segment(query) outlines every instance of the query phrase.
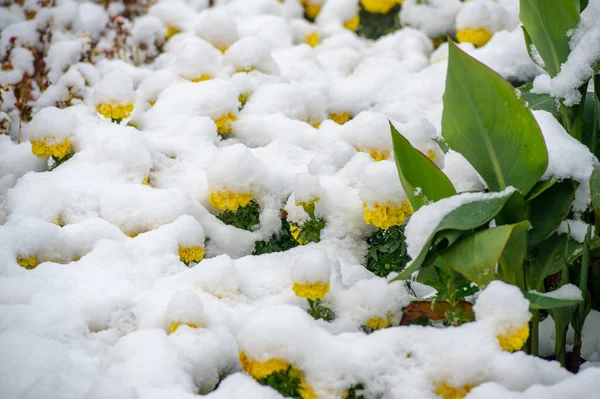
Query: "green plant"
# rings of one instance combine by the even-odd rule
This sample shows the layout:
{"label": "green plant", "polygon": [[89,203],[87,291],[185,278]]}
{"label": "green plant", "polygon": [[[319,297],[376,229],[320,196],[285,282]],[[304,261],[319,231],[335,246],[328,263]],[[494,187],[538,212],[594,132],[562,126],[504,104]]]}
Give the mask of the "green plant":
{"label": "green plant", "polygon": [[370,39],[375,40],[384,35],[395,31],[401,28],[401,25],[399,21],[399,17],[400,5],[396,5],[385,14],[375,13],[371,13],[367,11],[361,6],[359,14],[360,22],[358,29],[357,27],[356,33],[360,36]]}
{"label": "green plant", "polygon": [[285,251],[299,245],[290,232],[290,225],[286,219],[282,217],[281,222],[282,223],[280,230],[273,234],[270,239],[262,241],[263,240],[255,242],[255,248],[252,255],[259,255]]}
{"label": "green plant", "polygon": [[300,391],[301,389],[301,383],[300,372],[291,365],[287,370],[274,372],[262,379],[258,380],[260,384],[272,387],[282,395],[286,397],[300,399],[302,398]]}
{"label": "green plant", "polygon": [[322,319],[329,322],[333,321],[335,317],[335,313],[330,308],[326,306],[322,303],[321,299],[312,300],[307,298],[309,305],[308,313],[316,320]]}
{"label": "green plant", "polygon": [[315,203],[311,203],[303,206],[304,211],[308,214],[309,220],[303,223],[289,222],[290,227],[290,231],[295,240],[301,245],[305,245],[312,242],[319,242],[321,230],[325,227],[326,223],[324,219],[315,217]]}
{"label": "green plant", "polygon": [[379,229],[373,232],[366,240],[369,248],[365,258],[367,269],[376,275],[381,277],[385,277],[392,272],[400,272],[405,266],[410,259],[406,252],[406,248],[404,232],[404,226],[391,226],[388,230]]}
{"label": "green plant", "polygon": [[[544,138],[531,110],[510,84],[497,74],[459,49],[450,41],[448,69],[442,119],[442,135],[450,148],[462,154],[484,179],[491,192],[462,195],[462,201],[457,197],[456,206],[444,215],[426,238],[418,254],[396,279],[406,279],[420,269],[418,280],[437,288],[439,296],[449,302],[450,309],[473,290],[468,281],[483,287],[496,278],[519,287],[530,301],[533,316],[528,352],[538,354],[538,325],[541,309],[546,309],[553,315],[557,332],[556,358],[565,366],[565,333],[570,322],[580,332],[586,312],[585,302],[577,299],[559,299],[545,294],[547,276],[556,276],[557,288],[572,281],[579,286],[585,299],[591,251],[598,248],[598,240],[592,240],[590,232],[583,244],[557,233],[560,223],[572,214],[572,205],[578,183],[568,179],[540,180],[549,162]],[[391,126],[395,157],[401,182],[414,209],[442,199],[456,196],[454,188],[445,175],[422,154],[415,149]],[[592,191],[600,194],[600,180],[595,173],[592,177]],[[461,314],[450,315],[460,320]]]}
{"label": "green plant", "polygon": [[236,211],[226,210],[219,214],[217,218],[227,225],[230,225],[243,230],[252,231],[260,222],[259,218],[260,214],[260,206],[256,200],[252,200],[245,206],[240,206]]}

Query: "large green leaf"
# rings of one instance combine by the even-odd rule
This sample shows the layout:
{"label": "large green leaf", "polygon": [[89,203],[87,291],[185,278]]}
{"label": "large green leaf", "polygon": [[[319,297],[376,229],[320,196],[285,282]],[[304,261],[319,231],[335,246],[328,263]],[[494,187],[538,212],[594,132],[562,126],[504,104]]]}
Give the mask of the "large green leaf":
{"label": "large green leaf", "polygon": [[505,250],[514,229],[519,226],[523,226],[522,230],[526,230],[530,226],[529,222],[525,221],[520,223],[511,225],[504,225],[493,228],[480,231],[465,237],[440,255],[446,264],[482,288],[494,280],[496,266]]}
{"label": "large green leaf", "polygon": [[451,41],[449,47],[449,60],[442,118],[442,134],[452,149],[462,154],[480,174],[492,191],[499,191],[512,185],[526,195],[539,180],[547,168],[548,158],[546,146],[540,129],[531,111],[512,86],[499,75],[461,50]]}
{"label": "large green leaf", "polygon": [[[434,202],[439,200],[456,194],[456,190],[446,175],[430,160],[423,154],[412,146],[408,140],[399,133],[391,123],[390,125],[394,149],[394,156],[400,179],[406,194],[412,206],[415,211],[429,202]],[[417,188],[419,188],[419,193],[417,194]]]}
{"label": "large green leaf", "polygon": [[573,29],[578,25],[580,16],[580,0],[520,0],[520,18],[530,38],[544,62],[546,71],[554,78],[559,72],[561,64],[565,62],[570,52],[569,44],[570,38],[567,34],[569,30]]}
{"label": "large green leaf", "polygon": [[590,178],[591,202],[596,213],[600,218],[600,166],[597,166],[593,171]]}
{"label": "large green leaf", "polygon": [[[445,242],[438,242],[438,248],[432,248],[432,244],[437,236],[449,230],[469,231],[486,224],[500,212],[513,195],[519,195],[514,191],[510,191],[501,195],[495,193],[481,194],[481,198],[461,205],[446,214],[438,224],[438,225],[432,228],[429,236],[423,243],[418,255],[412,261],[394,280],[410,278],[411,274],[419,269],[423,265],[428,254],[432,252],[433,256],[430,256],[430,262],[434,261],[436,257],[435,251],[440,251],[446,249],[448,245],[447,240],[441,240]],[[429,212],[438,211],[427,207],[423,207],[419,212]],[[440,206],[440,203],[429,205],[429,207],[435,207]],[[467,193],[459,195],[459,197],[474,194]]]}
{"label": "large green leaf", "polygon": [[529,193],[526,198],[526,201],[530,201],[540,195],[555,184],[561,179],[558,178],[551,178],[553,179],[541,181],[536,184]]}
{"label": "large green leaf", "polygon": [[559,235],[555,233],[547,239],[540,243],[537,248],[536,258],[530,263],[527,272],[527,283],[528,287],[537,291],[542,291],[544,287],[544,279],[551,274],[557,273],[566,262],[565,255],[565,248],[567,241],[567,235]]}
{"label": "large green leaf", "polygon": [[518,286],[523,289],[525,284],[522,277],[524,275],[523,268],[524,262],[527,252],[527,242],[528,232],[531,226],[530,221],[524,221],[513,225],[513,229],[500,259],[499,264],[500,264],[499,273],[503,281]]}
{"label": "large green leaf", "polygon": [[535,309],[551,309],[564,307],[569,306],[575,306],[584,301],[580,299],[566,299],[554,298],[545,294],[534,291],[530,291],[523,294],[530,302],[530,308]]}
{"label": "large green leaf", "polygon": [[534,247],[554,233],[560,224],[569,214],[574,197],[577,184],[569,180],[566,180],[555,184],[550,187],[541,194],[533,199],[527,202],[527,218],[532,224],[532,229],[529,234],[529,246]]}

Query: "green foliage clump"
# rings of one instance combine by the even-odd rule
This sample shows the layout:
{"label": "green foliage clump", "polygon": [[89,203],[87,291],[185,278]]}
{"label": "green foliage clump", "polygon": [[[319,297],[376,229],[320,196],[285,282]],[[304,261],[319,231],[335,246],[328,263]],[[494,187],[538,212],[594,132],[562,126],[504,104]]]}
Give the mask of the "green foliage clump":
{"label": "green foliage clump", "polygon": [[260,213],[260,206],[256,200],[252,200],[245,206],[241,206],[235,211],[227,210],[217,215],[217,218],[226,224],[241,229],[249,231],[253,231],[255,227],[259,225],[260,221],[259,219]]}
{"label": "green foliage clump", "polygon": [[322,304],[322,300],[318,299],[314,301],[307,298],[309,305],[308,313],[316,320],[322,319],[326,321],[331,322],[335,317],[335,313],[328,307]]}
{"label": "green foliage clump", "polygon": [[359,14],[360,20],[360,24],[356,31],[357,35],[370,39],[375,40],[382,36],[395,31],[401,28],[399,18],[400,4],[391,9],[387,14],[376,14],[367,12],[361,7]]}
{"label": "green foliage clump", "polygon": [[357,384],[348,389],[347,395],[344,397],[347,399],[366,399],[361,392],[365,389],[363,384]]}
{"label": "green foliage clump", "polygon": [[367,239],[367,244],[369,244],[369,249],[365,257],[366,265],[367,269],[376,275],[381,277],[385,277],[392,272],[400,272],[410,260],[406,248],[404,230],[404,225],[400,226],[393,226],[386,230],[379,229],[372,233]]}
{"label": "green foliage clump", "polygon": [[262,379],[257,380],[260,384],[269,386],[278,391],[282,395],[286,397],[298,399],[302,399],[301,390],[301,382],[300,371],[291,365],[287,370],[275,372]]}
{"label": "green foliage clump", "polygon": [[320,241],[320,236],[321,230],[325,227],[326,223],[324,219],[320,218],[311,217],[311,219],[303,224],[299,224],[294,222],[289,222],[292,229],[295,227],[301,229],[295,238],[296,241],[302,245],[305,245],[309,243],[315,243]]}
{"label": "green foliage clump", "polygon": [[255,244],[255,248],[252,254],[255,255],[259,255],[278,252],[282,252],[295,247],[299,245],[290,232],[290,225],[286,219],[281,220],[282,225],[280,230],[272,235],[270,239],[258,241]]}

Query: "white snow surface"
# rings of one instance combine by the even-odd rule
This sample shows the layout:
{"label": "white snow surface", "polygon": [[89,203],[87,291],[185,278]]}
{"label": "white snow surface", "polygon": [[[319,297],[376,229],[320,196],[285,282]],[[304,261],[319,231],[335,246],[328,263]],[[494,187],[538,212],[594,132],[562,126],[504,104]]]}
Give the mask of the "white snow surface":
{"label": "white snow surface", "polygon": [[[296,0],[218,0],[212,9],[207,0],[161,0],[152,4],[147,15],[125,22],[122,2],[111,2],[107,10],[96,2],[57,0],[50,8],[30,0],[0,8],[0,57],[10,61],[0,72],[0,83],[13,85],[34,72],[34,53],[44,54],[49,86],[42,92],[36,82],[32,84],[33,120],[21,122],[14,93],[2,89],[0,117],[13,120],[8,133],[0,135],[0,399],[186,399],[205,395],[211,399],[250,398],[277,399],[283,396],[242,373],[238,353],[243,350],[252,360],[284,359],[301,370],[319,398],[342,398],[348,388],[362,382],[369,398],[436,398],[435,387],[444,382],[454,386],[475,385],[468,398],[592,397],[598,390],[600,351],[598,312],[592,312],[584,327],[583,355],[591,364],[575,377],[551,361],[501,350],[495,335],[529,320],[527,302],[516,288],[494,281],[477,297],[475,322],[451,328],[398,327],[403,308],[413,299],[403,282],[377,277],[364,267],[365,239],[374,229],[363,220],[363,202],[400,202],[405,199],[392,156],[377,163],[369,152],[392,154],[389,121],[421,152],[432,155],[460,192],[483,189],[481,178],[458,153],[444,154],[434,141],[440,134],[447,48],[434,49],[431,40],[464,25],[490,27],[495,33],[490,43],[479,49],[462,44],[466,51],[508,79],[527,81],[542,71],[529,59],[518,23],[517,0],[427,1],[406,0],[401,16],[407,27],[372,42],[342,27],[358,13],[358,0],[310,1],[324,6],[314,25],[302,20],[302,6]],[[565,133],[549,113],[535,112],[548,144],[550,163],[545,177],[571,178],[580,182],[575,210],[585,209],[589,195],[588,177],[598,160]],[[297,202],[319,197],[314,213],[327,221],[319,242],[278,253],[252,256],[256,241],[268,239],[281,228],[282,208],[292,222],[308,218]],[[467,193],[420,208],[405,227],[409,254],[415,258],[437,224],[449,212],[467,202],[507,194],[511,189],[499,194]],[[208,200],[211,191],[251,192],[261,207],[260,226],[252,232],[222,224]],[[594,39],[598,29],[592,22],[600,2],[592,0],[572,41],[575,57],[564,66],[567,89],[586,72],[578,67],[590,61],[581,50]],[[331,323],[309,317],[307,301],[294,295],[294,282],[330,282],[324,302],[337,316]],[[50,172],[51,161],[31,154],[31,139],[70,140],[74,156]],[[135,104],[132,116],[119,125],[97,115],[97,104]],[[179,247],[205,246],[206,259],[188,268],[179,260]],[[397,326],[366,335],[360,327],[376,316]],[[230,138],[218,136],[215,121],[224,115],[234,115]],[[38,267],[27,271],[16,262],[35,255]],[[304,43],[306,33],[318,32],[320,41],[315,48]],[[346,113],[353,119],[340,126],[329,117]],[[114,26],[120,23],[129,36],[116,37]],[[568,221],[573,234],[582,230],[577,221]],[[181,323],[177,331],[169,335],[169,323]],[[52,37],[39,38],[46,26]],[[209,81],[191,82],[205,74]],[[248,97],[242,110],[240,94]]]}

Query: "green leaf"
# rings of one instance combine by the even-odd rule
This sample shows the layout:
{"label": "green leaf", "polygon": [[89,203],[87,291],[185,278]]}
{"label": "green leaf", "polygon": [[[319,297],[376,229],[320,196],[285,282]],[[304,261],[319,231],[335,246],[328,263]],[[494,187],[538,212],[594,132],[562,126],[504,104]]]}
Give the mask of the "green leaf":
{"label": "green leaf", "polygon": [[555,233],[547,239],[541,242],[537,248],[536,258],[529,265],[527,272],[527,279],[528,287],[538,291],[542,291],[544,287],[544,279],[550,275],[558,272],[565,263],[564,253],[567,240],[567,235],[559,235]]}
{"label": "green leaf", "polygon": [[503,281],[518,286],[524,290],[524,282],[522,281],[524,261],[527,253],[527,240],[528,232],[531,226],[530,221],[524,221],[513,225],[513,229],[500,259],[500,266],[499,271]]}
{"label": "green leaf", "polygon": [[532,229],[529,234],[529,246],[534,247],[554,233],[560,224],[569,214],[577,186],[568,180],[554,184],[541,194],[527,203],[527,219],[531,221]]}
{"label": "green leaf", "polygon": [[551,187],[561,179],[558,178],[554,178],[550,180],[540,181],[535,185],[529,193],[526,198],[526,202],[532,200],[538,196]]}
{"label": "green leaf", "polygon": [[[493,193],[482,194],[482,198],[468,203],[463,204],[445,215],[437,226],[433,228],[430,235],[425,242],[418,255],[394,280],[401,280],[410,278],[411,274],[419,269],[424,262],[437,235],[449,230],[469,231],[488,223],[493,218],[498,214],[513,195],[518,194],[513,191],[500,195]],[[433,255],[431,261],[436,260]],[[464,195],[472,195],[470,194],[461,194]],[[426,209],[421,211],[427,211]]]}
{"label": "green leaf", "polygon": [[591,202],[597,216],[600,217],[600,166],[596,166],[593,171],[590,178]]}
{"label": "green leaf", "polygon": [[575,306],[584,301],[580,299],[565,299],[553,298],[545,294],[538,292],[534,291],[524,292],[524,297],[530,301],[530,308],[535,309],[551,309],[564,307],[569,306]]}
{"label": "green leaf", "polygon": [[554,98],[547,94],[532,93],[527,91],[522,91],[521,93],[522,97],[527,103],[529,107],[533,110],[544,110],[553,114],[559,121],[561,117],[556,100]]}
{"label": "green leaf", "polygon": [[[600,127],[598,123],[598,118],[600,118],[600,102],[597,98],[597,94],[590,92],[588,92],[585,97],[582,125],[582,141],[596,157],[600,157]],[[594,84],[595,90],[600,91],[600,80],[599,75],[596,75],[595,82],[599,82]]]}
{"label": "green leaf", "polygon": [[[456,190],[446,175],[430,160],[423,154],[412,146],[409,141],[400,134],[390,122],[394,151],[394,156],[400,179],[406,194],[412,206],[415,211],[429,202],[434,202],[439,200],[456,194]],[[418,187],[421,194],[417,195],[415,192]]]}
{"label": "green leaf", "polygon": [[525,221],[517,224],[500,226],[480,231],[470,235],[457,242],[441,255],[446,264],[461,274],[481,287],[483,287],[490,283],[495,277],[495,268],[505,250],[514,229],[521,226],[524,231],[530,226],[529,222]]}
{"label": "green leaf", "polygon": [[548,158],[546,146],[540,129],[531,111],[512,86],[498,74],[459,49],[457,45],[449,42],[449,60],[442,118],[442,133],[450,148],[462,154],[480,174],[492,191],[499,191],[512,185],[526,195],[539,180],[547,168]]}
{"label": "green leaf", "polygon": [[570,52],[569,44],[570,38],[566,33],[578,25],[580,16],[580,0],[546,0],[542,1],[520,0],[520,19],[528,33],[530,38],[544,62],[546,71],[554,78],[559,72],[561,64],[565,62]]}

